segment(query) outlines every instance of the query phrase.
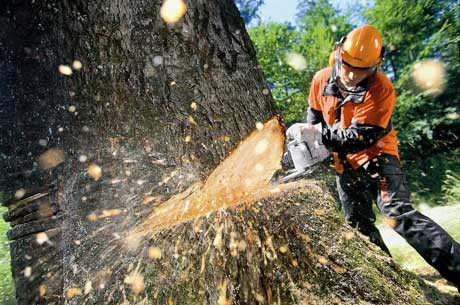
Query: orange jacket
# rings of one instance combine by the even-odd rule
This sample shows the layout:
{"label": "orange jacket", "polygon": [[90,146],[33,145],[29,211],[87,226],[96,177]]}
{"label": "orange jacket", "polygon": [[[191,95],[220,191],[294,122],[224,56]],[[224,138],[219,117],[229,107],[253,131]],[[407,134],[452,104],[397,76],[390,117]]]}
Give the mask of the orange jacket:
{"label": "orange jacket", "polygon": [[[391,118],[396,102],[396,97],[394,88],[390,80],[382,72],[377,72],[373,83],[365,95],[362,103],[356,103],[349,101],[342,106],[340,120],[340,128],[347,129],[357,124],[373,126],[378,126],[382,128],[387,128]],[[328,126],[332,127],[336,118],[336,106],[338,102],[338,98],[334,96],[324,96],[323,91],[332,73],[332,68],[329,67],[318,71],[313,78],[311,85],[308,101],[310,109],[322,114],[323,119]],[[391,130],[366,148],[359,151],[346,154],[346,160],[355,170],[371,159],[382,153],[393,155],[399,158],[397,143],[398,140],[394,128],[391,127]],[[338,154],[334,154],[336,158]]]}

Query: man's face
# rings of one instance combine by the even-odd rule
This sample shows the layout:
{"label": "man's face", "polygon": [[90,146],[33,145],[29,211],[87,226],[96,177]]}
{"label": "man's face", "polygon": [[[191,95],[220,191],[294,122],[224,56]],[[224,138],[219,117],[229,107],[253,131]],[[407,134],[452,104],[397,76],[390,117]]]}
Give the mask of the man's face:
{"label": "man's face", "polygon": [[341,65],[339,77],[342,84],[343,85],[347,88],[352,88],[356,87],[359,83],[372,74],[374,70],[374,67],[364,68],[359,68],[353,67],[346,63],[347,62],[342,62],[342,65]]}

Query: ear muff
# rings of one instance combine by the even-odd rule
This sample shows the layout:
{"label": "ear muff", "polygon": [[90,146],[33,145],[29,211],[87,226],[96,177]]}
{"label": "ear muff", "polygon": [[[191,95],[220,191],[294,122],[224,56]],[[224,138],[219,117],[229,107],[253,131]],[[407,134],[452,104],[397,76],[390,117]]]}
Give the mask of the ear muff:
{"label": "ear muff", "polygon": [[346,36],[342,36],[339,41],[335,42],[334,49],[334,50],[338,50],[340,46],[344,43],[347,37]]}
{"label": "ear muff", "polygon": [[381,61],[383,61],[385,58],[387,52],[385,47],[383,46],[382,45],[380,56]]}

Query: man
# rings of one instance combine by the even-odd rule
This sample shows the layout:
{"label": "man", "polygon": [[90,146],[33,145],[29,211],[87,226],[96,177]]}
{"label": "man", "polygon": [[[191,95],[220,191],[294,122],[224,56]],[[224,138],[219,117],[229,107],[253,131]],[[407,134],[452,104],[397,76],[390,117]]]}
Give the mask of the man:
{"label": "man", "polygon": [[337,43],[332,66],[318,71],[313,78],[309,95],[309,105],[306,127],[322,122],[322,141],[333,153],[337,175],[336,179],[339,196],[347,221],[385,251],[389,253],[375,225],[375,216],[372,210],[372,203],[375,199],[380,210],[396,232],[400,234],[431,265],[438,270],[443,277],[460,287],[460,245],[445,231],[433,221],[413,208],[410,201],[410,193],[399,160],[396,132],[391,123],[391,118],[396,102],[395,91],[391,82],[378,68],[384,55],[382,40],[378,32],[373,26],[366,25],[352,31]]}

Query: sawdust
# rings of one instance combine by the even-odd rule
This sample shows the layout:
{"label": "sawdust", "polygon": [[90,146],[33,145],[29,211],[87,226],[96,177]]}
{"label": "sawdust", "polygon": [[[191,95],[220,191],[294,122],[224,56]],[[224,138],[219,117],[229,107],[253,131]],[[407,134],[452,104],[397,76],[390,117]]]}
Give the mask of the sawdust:
{"label": "sawdust", "polygon": [[270,186],[270,181],[279,166],[284,149],[284,129],[278,118],[274,117],[263,125],[263,128],[257,128],[233,150],[230,154],[211,174],[204,183],[200,182],[193,185],[183,192],[158,205],[142,224],[135,229],[134,233],[145,234],[154,232],[162,228],[190,220],[222,208],[233,207],[240,203],[250,203],[267,196],[295,186]]}

